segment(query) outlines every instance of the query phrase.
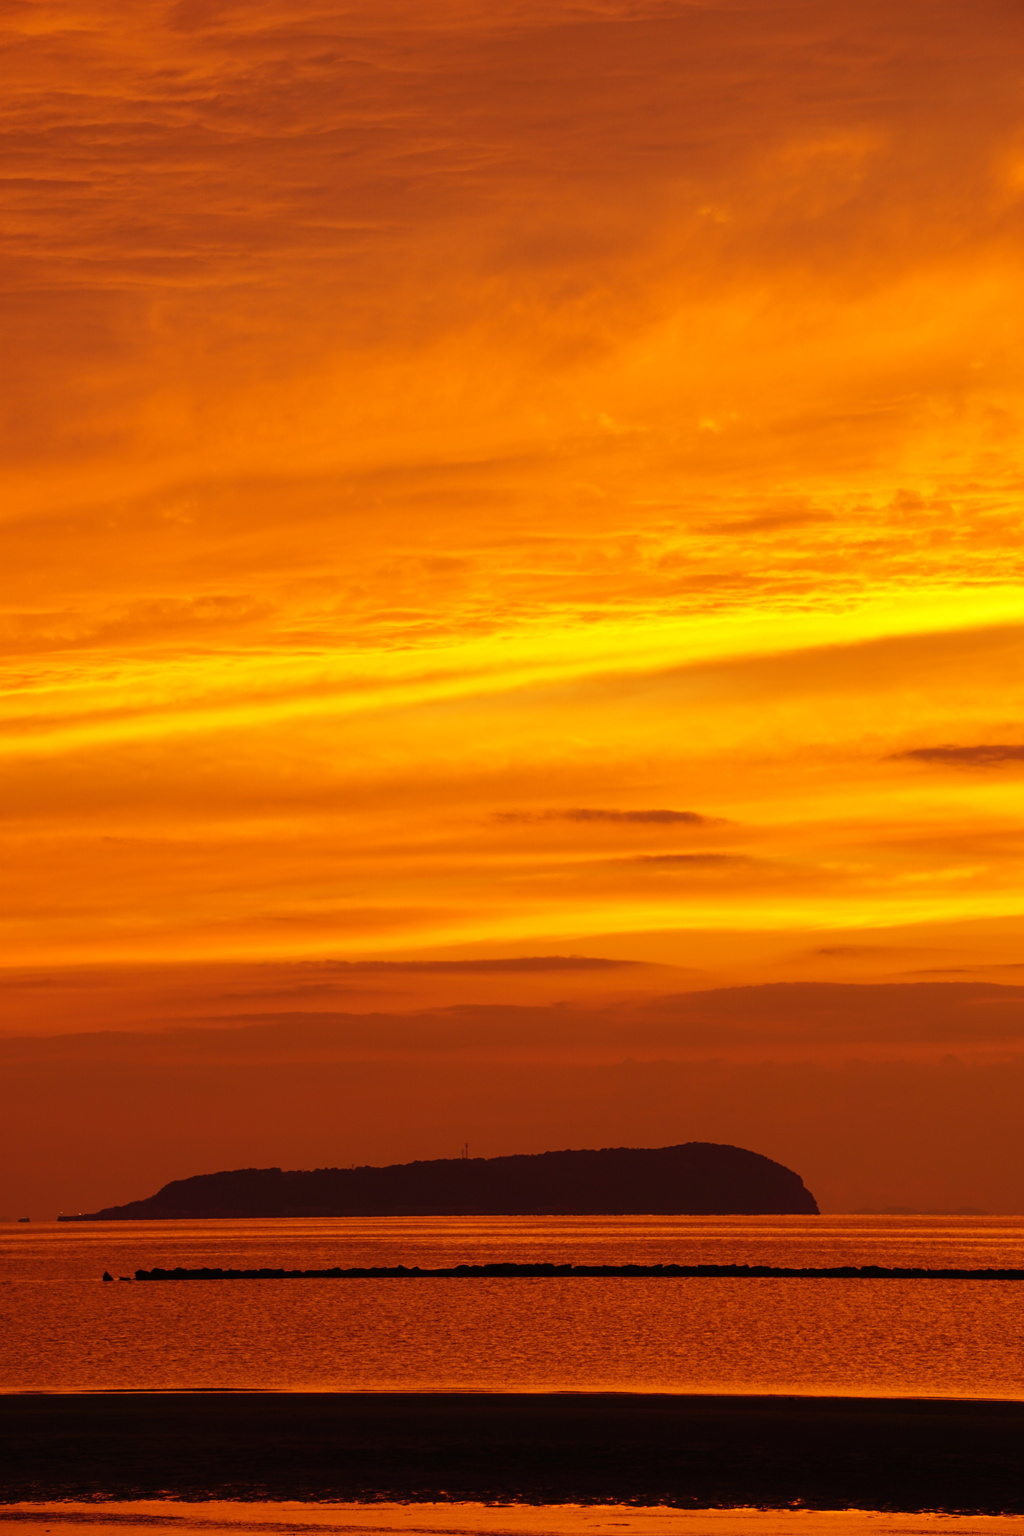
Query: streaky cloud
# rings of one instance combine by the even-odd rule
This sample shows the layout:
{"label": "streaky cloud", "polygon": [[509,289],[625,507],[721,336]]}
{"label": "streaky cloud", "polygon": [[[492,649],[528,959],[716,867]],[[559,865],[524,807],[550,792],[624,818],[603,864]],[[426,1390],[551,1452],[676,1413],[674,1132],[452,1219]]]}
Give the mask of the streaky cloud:
{"label": "streaky cloud", "polygon": [[627,968],[644,962],[572,955],[564,956],[555,955],[446,960],[374,960],[343,962],[332,962],[331,969],[355,973],[392,973],[401,972],[416,973],[459,974],[596,970]]}
{"label": "streaky cloud", "polygon": [[723,819],[704,815],[696,812],[657,808],[630,810],[580,807],[547,809],[536,811],[505,811],[496,813],[494,820],[508,822],[530,822],[563,821],[583,823],[639,824],[644,825],[720,825]]}
{"label": "streaky cloud", "polygon": [[1024,763],[1024,745],[1001,743],[983,743],[963,746],[947,745],[911,749],[891,754],[890,760],[907,760],[947,766],[974,767],[984,768],[1001,766],[1011,763]]}
{"label": "streaky cloud", "polygon": [[734,855],[715,852],[707,853],[675,853],[640,855],[628,862],[635,863],[661,865],[702,866],[714,866],[748,864],[756,862],[745,855]]}

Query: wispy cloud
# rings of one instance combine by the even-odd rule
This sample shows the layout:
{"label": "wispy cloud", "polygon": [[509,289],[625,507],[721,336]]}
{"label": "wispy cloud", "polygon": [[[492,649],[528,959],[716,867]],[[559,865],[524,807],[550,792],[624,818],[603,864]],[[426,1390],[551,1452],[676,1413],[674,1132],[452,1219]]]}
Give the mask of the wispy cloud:
{"label": "wispy cloud", "polygon": [[716,867],[750,863],[754,862],[745,856],[719,853],[667,853],[642,855],[631,861],[636,863],[671,866]]}
{"label": "wispy cloud", "polygon": [[722,818],[710,817],[691,811],[663,809],[552,808],[540,810],[509,810],[495,813],[493,819],[499,822],[522,823],[560,821],[579,823],[601,823],[633,825],[685,825],[700,826],[720,824]]}
{"label": "wispy cloud", "polygon": [[1000,743],[983,743],[963,746],[947,745],[910,749],[890,755],[892,760],[907,760],[952,767],[979,768],[999,767],[1009,764],[1024,762],[1024,745]]}
{"label": "wispy cloud", "polygon": [[389,974],[399,973],[453,975],[560,972],[565,971],[611,971],[630,968],[639,962],[598,957],[546,955],[450,960],[375,960],[344,962],[333,962],[332,969],[340,974]]}

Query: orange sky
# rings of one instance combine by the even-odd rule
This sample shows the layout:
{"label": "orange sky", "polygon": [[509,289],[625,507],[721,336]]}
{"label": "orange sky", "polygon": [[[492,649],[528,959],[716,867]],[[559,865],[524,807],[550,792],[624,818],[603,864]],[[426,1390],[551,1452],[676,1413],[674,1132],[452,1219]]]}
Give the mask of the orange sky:
{"label": "orange sky", "polygon": [[[15,1],[6,10],[3,134],[4,437],[0,920],[6,1033],[57,1034],[312,1013],[502,1005],[632,1009],[664,993],[778,982],[1020,982],[1024,848],[1024,590],[1021,583],[1024,358],[1024,14],[1009,0],[865,0],[491,0],[272,0]],[[337,963],[577,956],[645,964],[596,968],[342,969]],[[939,1026],[891,1044],[939,1059],[951,1040]],[[829,1031],[797,1031],[809,1056],[845,1058]],[[767,1032],[757,1049],[790,1060],[793,1034]],[[995,1048],[961,1020],[957,1049]]]}

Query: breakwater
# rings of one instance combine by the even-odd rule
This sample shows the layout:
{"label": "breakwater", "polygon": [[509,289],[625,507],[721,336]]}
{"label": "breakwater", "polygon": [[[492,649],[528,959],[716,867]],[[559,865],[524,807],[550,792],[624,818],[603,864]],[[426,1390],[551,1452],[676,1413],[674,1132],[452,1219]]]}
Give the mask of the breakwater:
{"label": "breakwater", "polygon": [[311,1269],[257,1268],[239,1269],[214,1267],[135,1270],[136,1281],[283,1279],[382,1279],[575,1278],[700,1278],[916,1279],[1024,1281],[1024,1268],[991,1268],[983,1269],[862,1266],[806,1267],[782,1267],[747,1265],[573,1265],[569,1264],[497,1262],[479,1265],[462,1264],[446,1268],[391,1266]]}

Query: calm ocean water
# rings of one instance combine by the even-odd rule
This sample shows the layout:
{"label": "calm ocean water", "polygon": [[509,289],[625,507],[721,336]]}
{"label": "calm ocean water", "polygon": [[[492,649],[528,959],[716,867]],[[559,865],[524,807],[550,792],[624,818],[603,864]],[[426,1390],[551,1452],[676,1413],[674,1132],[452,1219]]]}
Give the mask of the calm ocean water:
{"label": "calm ocean water", "polygon": [[131,1275],[137,1267],[186,1265],[311,1267],[401,1263],[437,1266],[497,1259],[590,1262],[737,1262],[814,1265],[875,1263],[975,1267],[1024,1265],[1024,1218],[837,1217],[408,1218],[6,1225],[0,1229],[0,1391],[251,1388],[286,1390],[602,1390],[1024,1398],[1024,1284],[945,1281],[687,1280],[646,1279],[196,1282],[154,1285],[100,1284],[100,1274]]}

